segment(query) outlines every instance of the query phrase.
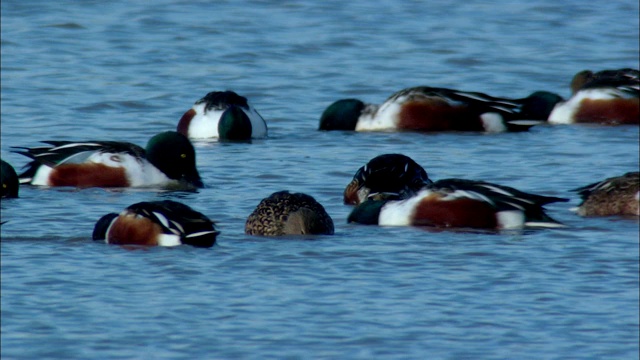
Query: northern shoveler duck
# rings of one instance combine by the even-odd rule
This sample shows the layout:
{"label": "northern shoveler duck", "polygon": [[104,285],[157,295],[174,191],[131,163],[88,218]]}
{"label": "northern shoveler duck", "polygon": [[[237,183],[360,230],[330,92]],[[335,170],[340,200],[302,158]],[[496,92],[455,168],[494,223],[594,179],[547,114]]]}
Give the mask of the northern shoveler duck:
{"label": "northern shoveler duck", "polygon": [[265,121],[258,113],[254,107],[249,104],[247,99],[232,91],[216,91],[209,93],[194,104],[192,108],[184,113],[177,126],[177,131],[192,139],[198,139],[217,138],[229,140],[248,140],[252,138],[262,138],[267,136],[267,126]]}
{"label": "northern shoveler duck", "polygon": [[356,99],[345,99],[334,102],[321,115],[319,130],[330,130],[380,131],[393,130],[411,130],[428,132],[435,131],[471,131],[488,132],[523,131],[546,120],[554,105],[563,99],[554,93],[538,91],[523,99],[510,99],[493,97],[482,93],[461,91],[442,88],[426,87],[415,87],[402,90],[390,96],[382,105],[366,104]]}
{"label": "northern shoveler duck", "polygon": [[603,83],[601,82],[610,83],[623,83],[637,81],[640,77],[640,71],[629,68],[621,68],[623,69],[605,70],[599,71],[595,73],[590,70],[584,70],[577,73],[573,78],[571,82],[572,95],[576,93],[583,88],[587,88],[593,83]]}
{"label": "northern shoveler duck", "polygon": [[163,246],[174,246],[186,244],[198,247],[211,247],[216,243],[216,238],[219,233],[216,229],[214,223],[204,215],[181,203],[169,200],[150,202],[142,202],[131,205],[119,214],[111,213],[104,216],[96,223],[92,236],[93,240],[104,240],[107,244],[130,245]]}
{"label": "northern shoveler duck", "polygon": [[344,193],[345,203],[358,205],[348,217],[348,221],[365,224],[394,225],[408,225],[442,227],[481,228],[498,229],[530,227],[559,227],[563,225],[548,216],[542,207],[548,203],[569,201],[568,199],[531,194],[506,186],[480,181],[457,179],[446,179],[432,182],[422,168],[410,158],[401,154],[386,154],[373,159],[358,171]]}
{"label": "northern shoveler duck", "polygon": [[0,175],[2,184],[1,198],[14,198],[18,197],[19,189],[19,180],[17,174],[14,169],[10,164],[5,161],[0,159],[1,165],[1,171]]}
{"label": "northern shoveler duck", "polygon": [[332,235],[334,232],[334,225],[332,220],[325,210],[323,206],[312,197],[302,193],[291,193],[287,191],[281,191],[274,193],[261,201],[254,211],[248,216],[245,226],[245,233],[251,235],[271,236],[294,235]]}
{"label": "northern shoveler duck", "polygon": [[574,76],[571,86],[574,95],[566,101],[558,103],[550,114],[548,121],[555,124],[590,123],[597,123],[613,125],[620,124],[640,124],[640,74],[638,70],[630,69],[620,69],[618,70],[606,70],[594,73],[588,70],[580,72]]}
{"label": "northern shoveler duck", "polygon": [[152,137],[147,144],[146,150],[132,143],[109,141],[90,141],[82,142],[60,141],[45,141],[49,146],[30,148],[16,148],[21,150],[16,152],[33,159],[27,166],[28,168],[20,177],[21,183],[49,186],[102,187],[161,187],[181,189],[190,189],[204,186],[196,167],[196,156],[194,148],[188,138],[176,132],[168,131]]}
{"label": "northern shoveler duck", "polygon": [[425,170],[410,157],[400,154],[383,154],[372,159],[366,164],[358,169],[354,176],[352,181],[348,184],[344,192],[344,203],[347,204],[357,205],[369,198],[370,194],[393,194],[403,198],[407,198],[413,196],[420,190],[426,186],[432,184]]}
{"label": "northern shoveler duck", "polygon": [[640,172],[630,172],[620,176],[612,177],[574,190],[581,196],[582,202],[577,209],[577,213],[582,216],[598,216],[631,215],[640,216]]}

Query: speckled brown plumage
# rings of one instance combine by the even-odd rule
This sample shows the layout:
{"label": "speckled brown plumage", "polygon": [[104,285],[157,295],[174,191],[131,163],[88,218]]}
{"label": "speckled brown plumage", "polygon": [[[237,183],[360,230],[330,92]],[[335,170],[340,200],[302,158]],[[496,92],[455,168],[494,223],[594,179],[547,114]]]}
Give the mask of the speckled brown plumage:
{"label": "speckled brown plumage", "polygon": [[316,201],[313,197],[302,193],[290,193],[287,191],[279,191],[262,200],[253,212],[248,216],[245,226],[245,233],[251,235],[273,236],[292,235],[310,234],[319,235],[323,234],[330,235],[334,234],[334,225],[332,220],[325,210],[323,206]]}
{"label": "speckled brown plumage", "polygon": [[640,172],[629,172],[622,176],[609,178],[597,183],[591,184],[575,190],[581,195],[583,202],[578,208],[578,214],[584,216],[601,216],[624,215],[631,215],[640,216],[640,207],[638,198],[640,189]]}

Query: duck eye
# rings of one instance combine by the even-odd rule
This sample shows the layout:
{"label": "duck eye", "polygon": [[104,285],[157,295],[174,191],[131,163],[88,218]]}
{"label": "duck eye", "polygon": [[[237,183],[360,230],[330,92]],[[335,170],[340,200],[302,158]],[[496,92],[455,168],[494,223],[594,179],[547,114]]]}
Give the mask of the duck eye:
{"label": "duck eye", "polygon": [[121,162],[121,160],[120,156],[116,155],[112,155],[110,158],[111,161],[117,162]]}
{"label": "duck eye", "polygon": [[184,159],[188,156],[184,153],[183,153],[179,156],[183,159]]}

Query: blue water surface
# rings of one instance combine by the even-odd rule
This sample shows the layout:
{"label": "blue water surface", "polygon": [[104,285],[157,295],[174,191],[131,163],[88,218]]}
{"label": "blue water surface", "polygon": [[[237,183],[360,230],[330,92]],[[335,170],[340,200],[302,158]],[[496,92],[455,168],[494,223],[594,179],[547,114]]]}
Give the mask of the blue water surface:
{"label": "blue water surface", "polygon": [[[122,140],[144,145],[153,134],[174,129],[182,114],[209,91],[231,89],[249,98],[268,123],[270,137],[250,143],[196,142],[198,167],[207,187],[196,193],[126,190],[21,187],[20,198],[1,201],[1,355],[2,359],[192,359],[196,358],[513,359],[637,359],[639,354],[639,220],[632,218],[580,218],[569,210],[580,202],[571,189],[639,168],[638,126],[537,126],[527,133],[481,134],[352,133],[316,131],[320,114],[331,102],[348,96],[379,103],[396,90],[417,85],[445,87],[519,98],[541,89],[569,96],[569,82],[577,71],[639,67],[639,6],[637,2],[539,1],[303,1],[281,2],[259,1],[28,1],[1,1],[1,156],[19,170],[28,159],[11,151],[11,146],[37,146],[41,140]],[[375,155],[402,152],[422,164],[433,179],[453,177],[490,181],[545,195],[569,197],[571,202],[548,205],[549,214],[568,228],[496,233],[362,226],[345,223],[351,208],[342,204],[342,192],[356,170]],[[179,200],[215,220],[221,231],[218,244],[209,250],[187,247],[132,250],[90,241],[94,222],[107,212],[117,212],[134,202],[163,199]],[[263,197],[283,189],[308,193],[323,204],[336,223],[335,236],[284,240],[244,236],[244,220]]]}

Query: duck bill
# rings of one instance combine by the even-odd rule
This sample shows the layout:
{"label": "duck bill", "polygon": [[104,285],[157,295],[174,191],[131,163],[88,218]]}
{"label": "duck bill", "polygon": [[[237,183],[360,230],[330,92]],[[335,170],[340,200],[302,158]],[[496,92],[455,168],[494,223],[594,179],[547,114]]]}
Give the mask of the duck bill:
{"label": "duck bill", "polygon": [[183,175],[183,181],[197,188],[203,188],[204,184],[201,179],[199,174],[196,170],[196,172],[188,174]]}

